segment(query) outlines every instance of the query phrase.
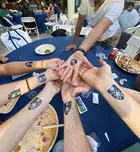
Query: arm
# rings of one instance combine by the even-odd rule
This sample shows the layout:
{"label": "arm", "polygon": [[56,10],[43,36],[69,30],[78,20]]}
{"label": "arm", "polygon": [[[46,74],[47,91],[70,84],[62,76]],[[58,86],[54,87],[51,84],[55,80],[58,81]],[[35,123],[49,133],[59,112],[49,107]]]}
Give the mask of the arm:
{"label": "arm", "polygon": [[140,104],[140,92],[130,89],[126,88],[121,88],[127,93],[135,100]]}
{"label": "arm", "polygon": [[75,98],[73,98],[71,94],[73,89],[72,89],[71,85],[67,84],[64,84],[62,87],[62,96],[64,104],[64,138],[64,151],[69,152],[91,152],[91,149],[87,138],[82,125],[78,111],[76,102]]}
{"label": "arm", "polygon": [[[3,124],[0,127],[0,151],[3,152],[1,151],[11,152],[20,141],[29,129],[34,122],[44,109],[49,103],[52,100],[53,96],[60,90],[55,88],[57,87],[51,84],[53,82],[49,82],[40,94],[36,97],[23,109],[14,116],[8,120]],[[37,102],[37,98],[39,102],[39,104],[36,104]],[[34,108],[33,103],[35,103],[35,106]]]}
{"label": "arm", "polygon": [[89,34],[85,40],[83,42],[80,47],[81,47],[82,49],[83,47],[86,52],[89,51],[98,40],[101,36],[112,24],[111,20],[106,17],[104,17],[93,29]]}
{"label": "arm", "polygon": [[[59,77],[56,72],[50,69],[48,70],[44,73],[38,76],[32,77],[26,80],[24,80],[8,84],[1,85],[0,88],[1,95],[0,100],[0,105],[6,104],[7,103],[21,96],[29,91],[34,89],[39,86],[47,82],[52,80],[56,80],[60,78]],[[40,79],[40,78],[42,78],[41,82]]]}
{"label": "arm", "polygon": [[52,59],[50,60],[34,61],[18,62],[13,62],[5,64],[1,64],[0,67],[0,76],[14,75],[26,73],[38,70],[50,68],[53,69],[55,69],[57,64],[60,60],[61,59]]}

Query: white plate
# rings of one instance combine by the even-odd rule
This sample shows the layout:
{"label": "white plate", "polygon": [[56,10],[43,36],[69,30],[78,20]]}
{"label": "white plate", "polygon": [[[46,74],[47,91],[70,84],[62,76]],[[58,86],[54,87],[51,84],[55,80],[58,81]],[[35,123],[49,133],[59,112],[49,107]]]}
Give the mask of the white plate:
{"label": "white plate", "polygon": [[[43,55],[47,55],[53,53],[55,50],[55,46],[50,44],[45,44],[38,46],[35,50],[36,54]],[[44,52],[47,50],[51,51],[49,52]]]}

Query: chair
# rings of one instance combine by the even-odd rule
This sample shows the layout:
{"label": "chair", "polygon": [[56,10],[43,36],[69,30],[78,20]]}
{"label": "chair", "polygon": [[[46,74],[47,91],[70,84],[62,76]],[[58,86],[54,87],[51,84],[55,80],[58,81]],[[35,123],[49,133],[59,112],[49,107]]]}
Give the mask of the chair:
{"label": "chair", "polygon": [[[22,23],[24,28],[29,35],[29,33],[28,32],[32,30],[35,30],[37,34],[38,38],[39,39],[40,39],[39,34],[39,32],[36,21],[34,17],[22,17],[21,20]],[[32,27],[27,26],[30,24],[34,24],[33,25]]]}
{"label": "chair", "polygon": [[57,23],[58,26],[59,22],[58,24],[58,19],[57,14],[53,14],[55,15],[51,15],[51,17],[50,17],[48,22],[45,23],[46,29],[47,32],[48,30],[51,34],[53,30],[53,25],[54,27]]}
{"label": "chair", "polygon": [[84,35],[86,38],[87,36],[90,32],[92,29],[91,27],[82,27],[80,34],[80,35]]}
{"label": "chair", "polygon": [[[19,29],[23,29],[23,25],[19,24],[15,25],[8,19],[5,17],[2,18],[8,23],[10,24],[8,25],[12,25],[9,27],[13,30]],[[8,32],[8,27],[7,30]]]}
{"label": "chair", "polygon": [[25,32],[22,30],[12,30],[14,31],[9,31],[2,34],[1,35],[1,40],[5,45],[8,49],[9,51],[10,52],[27,44],[32,42],[31,38],[30,37],[27,32]]}
{"label": "chair", "polygon": [[57,30],[58,29],[62,29],[66,30],[67,35],[70,36],[74,35],[75,30],[75,26],[71,25],[54,25],[53,28],[53,32]]}
{"label": "chair", "polygon": [[134,34],[134,32],[135,32],[137,27],[130,27],[132,28],[128,28],[125,32],[127,33]]}
{"label": "chair", "polygon": [[69,23],[69,21],[67,17],[65,17],[67,16],[61,13],[60,16],[60,23],[61,25],[65,25]]}

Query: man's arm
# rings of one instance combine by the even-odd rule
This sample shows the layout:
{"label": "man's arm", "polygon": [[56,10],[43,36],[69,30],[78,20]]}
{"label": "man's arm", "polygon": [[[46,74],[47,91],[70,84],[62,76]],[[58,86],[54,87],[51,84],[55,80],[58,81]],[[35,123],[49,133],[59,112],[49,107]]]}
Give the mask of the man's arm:
{"label": "man's arm", "polygon": [[87,37],[83,42],[80,47],[85,49],[86,52],[90,50],[93,46],[99,39],[101,36],[112,24],[111,20],[106,17],[104,17],[92,30]]}
{"label": "man's arm", "polygon": [[74,34],[74,39],[73,43],[76,44],[78,40],[79,35],[81,31],[85,18],[85,15],[83,15],[79,14],[78,21],[76,27],[75,36]]}
{"label": "man's arm", "polygon": [[18,62],[13,62],[5,64],[1,64],[0,67],[0,76],[14,75],[26,73],[35,71],[37,70],[46,69],[48,68],[55,69],[55,68],[57,64],[60,60],[61,59],[59,59],[55,58],[57,59],[46,60],[38,61],[34,61]]}
{"label": "man's arm", "polygon": [[3,124],[0,127],[0,151],[3,152],[11,152],[20,141],[29,129],[34,122],[44,109],[49,103],[52,99],[53,97],[59,90],[52,82],[48,82],[48,83],[41,93],[36,97],[23,109],[14,116],[8,120]]}
{"label": "man's arm", "polygon": [[73,87],[69,84],[64,84],[62,87],[62,96],[64,104],[64,151],[69,152],[91,152],[91,148],[89,144],[88,140],[84,131],[80,118],[77,107],[76,100],[77,99],[73,98],[71,94],[72,94]]}
{"label": "man's arm", "polygon": [[56,80],[59,79],[59,75],[54,71],[50,69],[48,70],[42,74],[41,74],[38,76],[32,77],[26,80],[24,80],[8,84],[1,85],[0,88],[1,95],[0,100],[0,105],[6,104],[7,103],[21,96],[29,91],[34,89],[39,86],[47,82],[52,80]]}

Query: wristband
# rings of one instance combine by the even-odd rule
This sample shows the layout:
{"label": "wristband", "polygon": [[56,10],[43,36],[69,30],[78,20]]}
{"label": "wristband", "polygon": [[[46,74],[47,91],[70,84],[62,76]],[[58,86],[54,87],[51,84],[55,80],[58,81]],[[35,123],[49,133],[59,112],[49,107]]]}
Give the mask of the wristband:
{"label": "wristband", "polygon": [[26,78],[26,83],[29,91],[31,91],[29,84],[27,79]]}
{"label": "wristband", "polygon": [[86,55],[86,51],[82,48],[80,47],[74,50],[76,51],[74,52],[79,51],[83,52],[84,56]]}

